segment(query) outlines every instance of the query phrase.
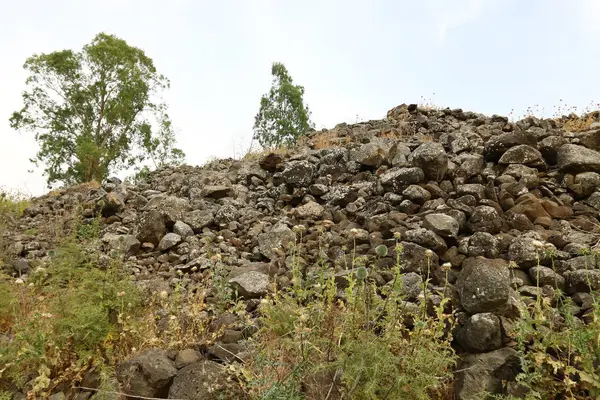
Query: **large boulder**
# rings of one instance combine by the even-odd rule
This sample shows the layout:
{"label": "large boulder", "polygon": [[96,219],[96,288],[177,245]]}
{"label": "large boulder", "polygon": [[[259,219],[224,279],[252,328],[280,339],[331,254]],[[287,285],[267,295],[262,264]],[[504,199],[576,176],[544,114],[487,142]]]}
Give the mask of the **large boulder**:
{"label": "large boulder", "polygon": [[262,233],[258,235],[258,244],[260,253],[269,259],[273,259],[277,257],[278,250],[284,250],[289,244],[293,243],[296,237],[292,230],[283,223],[275,225],[269,232]]}
{"label": "large boulder", "polygon": [[282,177],[288,185],[301,187],[310,185],[312,179],[315,172],[315,167],[309,161],[303,160],[301,161],[293,161],[287,164],[285,168],[282,173]]}
{"label": "large boulder", "polygon": [[159,210],[153,209],[152,210],[146,211],[141,214],[138,220],[137,229],[136,227],[137,233],[136,238],[143,243],[148,242],[157,246],[162,238],[166,233],[166,228],[165,219],[162,213]]}
{"label": "large boulder", "polygon": [[506,347],[486,353],[476,354],[471,354],[463,357],[457,368],[455,395],[458,400],[470,400],[479,399],[488,394],[501,394],[503,390],[503,381],[510,381],[515,379],[520,365],[518,353],[514,349]]}
{"label": "large boulder", "polygon": [[174,362],[169,358],[164,350],[156,349],[151,349],[118,365],[116,372],[117,379],[121,386],[121,391],[129,395],[160,398],[165,398],[168,392],[171,383],[177,372]]}
{"label": "large boulder", "polygon": [[350,151],[349,158],[351,161],[355,161],[365,166],[378,167],[387,159],[389,151],[388,147],[382,144],[378,143],[368,143],[361,145],[358,149]]}
{"label": "large boulder", "polygon": [[533,147],[525,144],[522,145],[518,145],[507,150],[500,158],[498,162],[500,164],[521,164],[536,167],[545,167],[545,162],[542,155],[540,151]]}
{"label": "large boulder", "polygon": [[448,156],[442,144],[438,142],[425,142],[415,149],[409,157],[409,162],[411,162],[413,166],[421,168],[428,179],[439,182],[443,180],[448,170]]}
{"label": "large boulder", "polygon": [[456,337],[459,344],[466,350],[473,353],[479,353],[498,349],[502,346],[501,337],[501,330],[500,319],[495,315],[491,313],[479,313],[471,316],[459,331]]}
{"label": "large boulder", "polygon": [[565,144],[558,149],[557,160],[558,166],[561,172],[571,173],[590,172],[595,172],[600,173],[600,152],[589,149],[583,146],[572,144]]}
{"label": "large boulder", "polygon": [[405,188],[412,184],[416,184],[421,182],[425,179],[425,175],[422,169],[417,167],[410,167],[406,168],[400,167],[395,167],[381,175],[380,180],[382,185],[386,191],[389,191],[394,193],[401,194]]}
{"label": "large boulder", "polygon": [[509,299],[510,285],[510,278],[508,262],[502,259],[469,258],[462,262],[462,268],[457,280],[456,285],[462,306],[467,312],[472,314],[499,311],[506,305]]}
{"label": "large boulder", "polygon": [[428,229],[439,235],[443,237],[456,238],[458,234],[460,226],[459,222],[456,219],[449,215],[438,213],[434,213],[428,214],[423,218],[423,228]]}
{"label": "large boulder", "polygon": [[486,232],[492,234],[498,234],[502,229],[502,218],[496,209],[493,207],[485,205],[476,206],[473,213],[467,223],[468,228],[473,232]]}
{"label": "large boulder", "polygon": [[263,297],[267,294],[269,283],[269,278],[267,274],[256,271],[249,271],[229,280],[230,284],[235,288],[240,296],[246,300],[250,299]]}

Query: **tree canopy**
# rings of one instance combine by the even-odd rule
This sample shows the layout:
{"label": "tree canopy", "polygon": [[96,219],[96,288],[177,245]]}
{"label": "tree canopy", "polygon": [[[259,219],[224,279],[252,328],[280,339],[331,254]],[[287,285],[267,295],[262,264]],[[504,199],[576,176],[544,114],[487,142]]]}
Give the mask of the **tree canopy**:
{"label": "tree canopy", "polygon": [[43,162],[48,185],[58,182],[69,185],[94,180],[101,181],[109,175],[128,168],[141,168],[144,162],[151,161],[155,167],[181,163],[185,154],[175,146],[175,135],[165,102],[154,100],[162,90],[169,88],[169,79],[158,73],[152,60],[140,49],[113,35],[100,33],[80,51],[63,50],[45,54],[35,54],[26,60],[24,67],[29,74],[26,80],[26,89],[22,95],[24,105],[21,110],[14,112],[10,118],[12,128],[33,132],[40,147],[36,157],[31,160],[36,166]]}
{"label": "tree canopy", "polygon": [[310,121],[311,112],[308,107],[304,105],[303,97],[305,90],[303,86],[295,85],[285,66],[281,63],[276,62],[272,64],[271,73],[273,77],[272,86],[268,94],[262,95],[259,111],[255,117],[254,136],[262,146],[273,146],[278,147],[284,144],[293,144],[303,135],[315,125]]}

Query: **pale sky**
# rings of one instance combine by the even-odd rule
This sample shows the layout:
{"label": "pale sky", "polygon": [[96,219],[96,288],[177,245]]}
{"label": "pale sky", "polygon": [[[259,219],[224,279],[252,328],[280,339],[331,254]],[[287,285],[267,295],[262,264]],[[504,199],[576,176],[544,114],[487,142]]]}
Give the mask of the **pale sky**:
{"label": "pale sky", "polygon": [[146,51],[160,71],[171,80],[171,88],[165,95],[177,133],[178,144],[187,154],[187,164],[200,165],[212,157],[232,157],[249,144],[261,95],[269,91],[271,62],[284,62],[295,82],[306,87],[305,99],[317,128],[331,128],[339,122],[383,118],[388,110],[402,103],[419,103],[423,97],[442,107],[456,107],[488,114],[522,113],[531,105],[551,116],[559,101],[582,108],[600,100],[600,0],[300,0],[229,0],[213,1],[173,0],[106,0],[99,2],[68,0],[0,0],[0,138],[0,187],[36,195],[46,192],[45,179],[39,170],[29,174],[37,147],[30,134],[20,134],[9,128],[8,117],[21,107],[21,95],[26,75],[21,66],[29,55],[68,48],[78,50],[101,31],[113,34]]}

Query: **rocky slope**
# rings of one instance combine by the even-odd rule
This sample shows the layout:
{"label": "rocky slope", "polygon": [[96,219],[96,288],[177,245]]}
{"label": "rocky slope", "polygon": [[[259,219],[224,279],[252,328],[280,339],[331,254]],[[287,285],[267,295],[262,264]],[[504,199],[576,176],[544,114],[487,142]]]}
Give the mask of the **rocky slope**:
{"label": "rocky slope", "polygon": [[[586,126],[570,129],[573,116],[550,121],[530,117],[512,124],[502,116],[487,116],[461,110],[429,110],[403,104],[389,111],[386,119],[351,125],[341,124],[332,129],[312,132],[300,147],[286,151],[248,155],[244,160],[218,160],[201,167],[184,166],[156,171],[143,183],[135,185],[112,179],[98,187],[84,185],[37,198],[17,223],[18,228],[10,234],[13,274],[25,278],[55,245],[54,225],[67,223],[59,217],[79,207],[90,221],[97,210],[102,212],[102,233],[96,249],[104,254],[117,250],[126,254],[125,264],[137,282],[151,292],[204,281],[210,270],[218,267],[228,271],[228,281],[246,301],[248,310],[254,309],[275,281],[280,288],[291,284],[288,249],[301,229],[307,274],[324,257],[333,273],[343,275],[347,248],[356,248],[356,255],[374,255],[376,246],[386,245],[392,254],[398,237],[403,245],[402,264],[408,287],[430,273],[432,290],[448,284],[455,289],[452,310],[460,325],[455,334],[455,346],[462,356],[455,387],[456,398],[469,399],[482,389],[501,391],[501,381],[513,379],[519,361],[511,344],[511,319],[518,316],[518,305],[533,303],[539,297],[552,299],[556,288],[572,298],[576,305],[572,315],[585,325],[591,317],[593,291],[600,290],[599,259],[588,250],[600,248],[600,114],[588,114]],[[233,323],[215,346],[203,353],[190,349],[177,353],[156,349],[133,358],[119,370],[123,390],[136,395],[177,398],[213,398],[185,396],[203,391],[204,383],[217,381],[223,365],[243,358],[245,333]],[[395,262],[392,256],[380,258],[369,273],[381,286],[393,279],[388,269]]]}

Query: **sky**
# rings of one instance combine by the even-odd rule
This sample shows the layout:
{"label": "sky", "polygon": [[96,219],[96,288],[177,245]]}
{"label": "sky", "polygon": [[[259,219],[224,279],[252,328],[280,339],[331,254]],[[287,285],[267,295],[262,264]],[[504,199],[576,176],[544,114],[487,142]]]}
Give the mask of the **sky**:
{"label": "sky", "polygon": [[32,134],[13,131],[8,122],[10,115],[21,108],[26,76],[22,63],[33,54],[68,49],[79,50],[99,32],[111,33],[144,50],[153,60],[159,72],[169,78],[172,87],[164,94],[177,134],[177,144],[186,152],[186,163],[199,166],[211,158],[239,157],[251,142],[252,128],[262,95],[269,91],[271,83],[270,66],[275,61],[284,63],[295,83],[305,87],[305,99],[317,129],[334,127],[337,123],[384,118],[388,110],[402,103],[426,103],[484,113],[521,116],[529,106],[542,115],[551,116],[559,103],[583,108],[600,100],[600,0],[343,0],[216,0],[105,0],[99,3],[80,0],[0,0],[0,139],[0,188],[38,196],[48,191],[42,169],[30,163],[38,148]]}

